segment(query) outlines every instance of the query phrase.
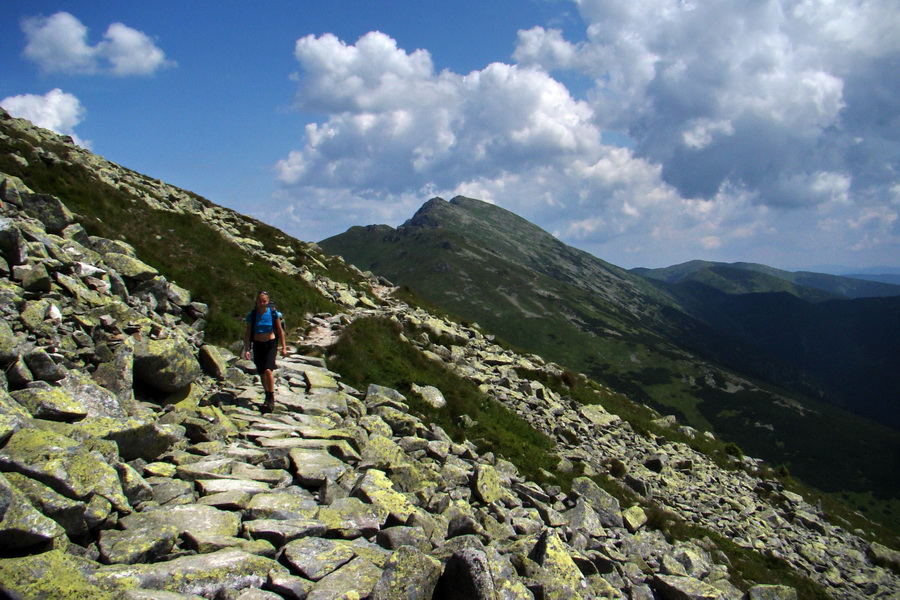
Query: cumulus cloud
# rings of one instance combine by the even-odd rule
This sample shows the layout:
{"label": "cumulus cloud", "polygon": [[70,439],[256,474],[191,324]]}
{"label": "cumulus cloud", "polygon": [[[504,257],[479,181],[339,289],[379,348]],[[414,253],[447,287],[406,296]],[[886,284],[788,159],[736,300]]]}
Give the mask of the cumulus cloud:
{"label": "cumulus cloud", "polygon": [[[327,119],[305,126],[303,145],[276,165],[279,181],[300,195],[317,197],[320,190],[331,190],[330,197],[343,198],[348,189],[355,199],[369,199],[370,214],[386,214],[378,205],[409,197],[416,206],[428,195],[467,195],[497,202],[530,216],[547,214],[546,228],[568,230],[569,219],[609,208],[620,215],[608,221],[610,228],[622,228],[624,221],[635,219],[633,205],[645,210],[648,204],[667,201],[672,191],[660,180],[660,168],[632,155],[630,150],[604,145],[589,104],[573,98],[567,89],[543,70],[497,62],[465,75],[435,70],[430,54],[423,50],[409,52],[397,47],[395,40],[380,32],[371,32],[351,46],[331,35],[305,37],[297,41],[295,55],[301,66],[297,104],[302,110],[326,112]],[[634,189],[641,189],[642,197],[635,199]]]}
{"label": "cumulus cloud", "polygon": [[[890,2],[834,2],[830,0],[769,0],[749,3],[667,0],[577,0],[578,7],[587,24],[585,42],[570,43],[558,31],[539,28],[520,33],[516,59],[548,70],[573,69],[594,79],[591,103],[601,127],[624,129],[635,141],[638,154],[664,166],[664,178],[683,195],[713,197],[726,186],[741,185],[758,192],[758,201],[789,206],[806,203],[812,196],[830,200],[830,194],[821,194],[821,172],[841,173],[850,183],[849,193],[865,196],[884,195],[897,176],[892,170],[879,169],[877,164],[896,164],[900,154],[896,128],[878,131],[872,126],[877,116],[898,115],[896,62],[900,57],[900,14]],[[860,143],[883,151],[866,153]]]}
{"label": "cumulus cloud", "polygon": [[28,41],[23,55],[38,64],[45,73],[60,72],[74,74],[86,74],[109,73],[117,76],[140,75],[149,75],[164,67],[173,66],[174,62],[166,59],[165,54],[146,34],[120,23],[111,23],[104,35],[103,40],[94,45],[88,44],[88,29],[79,19],[66,12],[59,12],[49,17],[30,17],[22,21],[22,28]]}
{"label": "cumulus cloud", "polygon": [[[671,0],[575,0],[585,24],[584,39],[570,41],[558,30],[536,27],[520,32],[512,64],[494,63],[466,74],[437,69],[427,50],[406,51],[388,35],[373,31],[351,44],[329,34],[297,40],[297,109],[323,115],[305,128],[299,146],[275,166],[285,199],[309,197],[323,224],[352,206],[353,222],[332,219],[327,235],[398,213],[387,206],[415,205],[429,195],[465,194],[504,205],[576,245],[621,264],[662,264],[714,254],[721,259],[763,261],[775,239],[797,264],[810,250],[897,247],[897,173],[900,163],[900,80],[894,75],[900,55],[900,15],[885,2],[832,2],[828,0],[767,0],[749,3]],[[571,74],[594,82],[588,91],[576,97],[562,82]],[[627,147],[611,146],[605,139],[629,139]]]}
{"label": "cumulus cloud", "polygon": [[85,110],[77,97],[56,88],[44,95],[27,94],[8,97],[0,101],[0,105],[14,117],[27,119],[37,126],[49,129],[63,135],[70,135],[76,143],[84,147],[89,147],[89,143],[79,139],[73,130],[84,119]]}

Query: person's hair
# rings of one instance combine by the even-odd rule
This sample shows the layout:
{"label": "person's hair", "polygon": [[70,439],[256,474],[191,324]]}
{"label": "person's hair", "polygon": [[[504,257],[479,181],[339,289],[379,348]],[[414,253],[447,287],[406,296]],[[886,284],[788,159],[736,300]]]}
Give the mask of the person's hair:
{"label": "person's hair", "polygon": [[269,297],[269,293],[266,291],[259,291],[256,296],[257,298],[260,296],[264,295],[267,297]]}

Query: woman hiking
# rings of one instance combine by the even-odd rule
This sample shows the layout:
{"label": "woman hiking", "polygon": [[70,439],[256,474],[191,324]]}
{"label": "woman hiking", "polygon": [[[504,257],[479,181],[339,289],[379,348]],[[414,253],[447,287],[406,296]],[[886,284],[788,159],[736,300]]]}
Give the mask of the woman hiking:
{"label": "woman hiking", "polygon": [[269,293],[261,290],[256,297],[256,307],[248,313],[246,319],[247,325],[244,343],[244,357],[249,360],[252,340],[253,361],[260,376],[265,393],[265,401],[261,412],[268,413],[274,411],[274,376],[273,372],[276,367],[276,352],[280,341],[282,357],[286,357],[287,352],[284,332],[282,328],[282,314],[269,304]]}

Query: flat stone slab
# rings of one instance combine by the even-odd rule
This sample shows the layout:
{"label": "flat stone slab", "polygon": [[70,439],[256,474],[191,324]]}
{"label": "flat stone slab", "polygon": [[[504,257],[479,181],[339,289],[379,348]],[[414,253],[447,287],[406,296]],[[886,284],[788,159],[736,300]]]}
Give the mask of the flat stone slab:
{"label": "flat stone slab", "polygon": [[329,537],[338,537],[344,539],[353,539],[361,537],[369,537],[377,533],[387,519],[388,514],[379,507],[371,504],[367,504],[356,498],[340,498],[330,504],[319,509],[317,519],[326,525]]}
{"label": "flat stone slab", "polygon": [[257,494],[250,500],[246,506],[247,513],[250,519],[277,519],[314,518],[319,507],[316,501],[307,493],[297,493],[293,491],[284,490]]}
{"label": "flat stone slab", "polygon": [[313,394],[294,394],[278,399],[289,409],[309,415],[326,416],[334,413],[345,417],[350,413],[346,397],[342,392],[325,388],[316,388]]}
{"label": "flat stone slab", "polygon": [[226,459],[216,459],[204,460],[193,463],[181,465],[177,466],[176,471],[178,478],[188,481],[195,481],[199,479],[224,478],[229,477],[232,467],[237,461],[234,459],[224,458]]}
{"label": "flat stone slab", "polygon": [[361,456],[351,444],[346,440],[291,438],[278,438],[280,439],[262,440],[260,443],[261,447],[283,449],[290,449],[294,448],[312,450],[327,452],[343,460],[356,461],[361,460]]}
{"label": "flat stone slab", "polygon": [[260,519],[243,522],[243,530],[252,539],[257,540],[261,539],[271,542],[275,547],[280,547],[293,540],[311,536],[316,537],[324,535],[328,528],[326,524],[316,519],[300,518],[293,519]]}
{"label": "flat stone slab", "polygon": [[241,492],[253,494],[271,490],[268,483],[243,479],[205,479],[196,482],[203,496],[228,492]]}
{"label": "flat stone slab", "polygon": [[348,563],[325,577],[315,584],[311,593],[307,596],[307,600],[320,600],[341,598],[347,596],[341,596],[348,590],[357,590],[361,597],[367,597],[374,588],[381,576],[382,570],[372,563],[361,557],[356,557]]}
{"label": "flat stone slab", "polygon": [[283,550],[283,557],[306,578],[312,581],[318,581],[342,566],[355,557],[356,553],[352,545],[344,541],[319,538],[303,538],[288,543]]}
{"label": "flat stone slab", "polygon": [[124,529],[161,527],[165,525],[175,526],[181,533],[226,535],[234,537],[238,535],[241,521],[240,516],[232,512],[219,510],[213,507],[193,504],[166,506],[126,516],[118,521]]}
{"label": "flat stone slab", "polygon": [[327,481],[335,481],[351,468],[346,463],[324,451],[293,448],[289,454],[299,483],[305,487],[317,487],[322,485]]}
{"label": "flat stone slab", "polygon": [[234,549],[226,549],[213,553],[179,558],[169,561],[143,565],[114,565],[98,569],[93,575],[100,583],[115,587],[119,585],[198,595],[209,598],[220,596],[228,591],[249,588],[261,588],[266,582],[270,571],[282,572],[287,570],[272,559]]}

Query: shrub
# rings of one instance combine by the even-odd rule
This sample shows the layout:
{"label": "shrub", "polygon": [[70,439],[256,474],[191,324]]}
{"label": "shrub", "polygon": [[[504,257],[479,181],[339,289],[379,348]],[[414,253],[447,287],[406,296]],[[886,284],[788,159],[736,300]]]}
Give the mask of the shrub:
{"label": "shrub", "polygon": [[739,446],[733,442],[728,442],[724,447],[724,452],[728,455],[740,459],[744,457],[743,452]]}

